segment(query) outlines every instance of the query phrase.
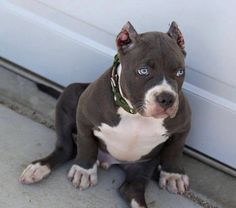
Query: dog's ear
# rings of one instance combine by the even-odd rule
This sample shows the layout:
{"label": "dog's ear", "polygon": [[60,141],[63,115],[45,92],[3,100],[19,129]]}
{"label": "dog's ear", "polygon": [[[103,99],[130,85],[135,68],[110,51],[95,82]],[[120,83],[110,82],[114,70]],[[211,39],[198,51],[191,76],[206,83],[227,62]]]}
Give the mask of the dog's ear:
{"label": "dog's ear", "polygon": [[130,22],[127,22],[123,27],[121,31],[118,35],[116,39],[116,43],[118,50],[125,52],[131,48],[135,43],[137,39],[138,34],[137,33],[134,28]]}
{"label": "dog's ear", "polygon": [[169,30],[168,30],[167,34],[176,41],[178,45],[181,49],[184,54],[185,56],[186,54],[186,53],[184,49],[185,49],[185,45],[184,38],[176,22],[174,21],[173,21],[170,26]]}

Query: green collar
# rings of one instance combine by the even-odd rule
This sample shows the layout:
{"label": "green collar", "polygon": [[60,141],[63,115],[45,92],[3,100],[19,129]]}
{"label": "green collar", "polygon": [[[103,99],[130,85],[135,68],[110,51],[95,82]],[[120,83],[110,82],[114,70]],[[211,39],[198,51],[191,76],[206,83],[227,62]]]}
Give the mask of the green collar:
{"label": "green collar", "polygon": [[134,114],[136,114],[136,111],[131,107],[129,105],[125,99],[121,94],[119,87],[119,77],[117,73],[117,69],[120,63],[119,58],[117,53],[114,58],[112,68],[111,85],[113,94],[114,96],[114,100],[116,104],[116,105],[121,107],[126,111],[129,113]]}

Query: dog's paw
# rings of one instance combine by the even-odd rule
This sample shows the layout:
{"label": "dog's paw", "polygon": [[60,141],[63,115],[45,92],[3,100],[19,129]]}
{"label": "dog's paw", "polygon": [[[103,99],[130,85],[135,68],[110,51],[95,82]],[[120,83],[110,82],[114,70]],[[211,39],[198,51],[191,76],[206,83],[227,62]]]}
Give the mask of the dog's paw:
{"label": "dog's paw", "polygon": [[98,180],[97,175],[97,163],[95,163],[93,167],[94,168],[89,169],[85,169],[77,165],[73,165],[70,170],[68,174],[68,178],[71,180],[73,185],[77,188],[79,187],[81,191],[82,190],[86,189],[89,187],[94,186],[96,185]]}
{"label": "dog's paw", "polygon": [[146,206],[143,206],[139,205],[139,203],[134,199],[132,199],[130,204],[131,208],[146,208]]}
{"label": "dog's paw", "polygon": [[45,165],[41,165],[39,161],[38,163],[28,165],[22,173],[22,174],[19,179],[19,182],[23,184],[30,184],[41,181],[44,178],[49,175],[51,171],[49,167]]}
{"label": "dog's paw", "polygon": [[169,192],[177,194],[183,194],[189,187],[189,177],[186,175],[174,173],[170,173],[163,171],[160,172],[159,186],[163,189],[167,189]]}

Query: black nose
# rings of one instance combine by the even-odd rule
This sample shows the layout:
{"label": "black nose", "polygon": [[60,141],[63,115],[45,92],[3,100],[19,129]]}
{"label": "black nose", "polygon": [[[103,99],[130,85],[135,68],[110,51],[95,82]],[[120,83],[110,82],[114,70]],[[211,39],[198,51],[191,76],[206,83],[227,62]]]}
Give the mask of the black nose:
{"label": "black nose", "polygon": [[163,92],[157,96],[156,97],[156,101],[159,103],[161,107],[165,109],[170,108],[173,104],[175,99],[174,96],[170,93],[167,92]]}

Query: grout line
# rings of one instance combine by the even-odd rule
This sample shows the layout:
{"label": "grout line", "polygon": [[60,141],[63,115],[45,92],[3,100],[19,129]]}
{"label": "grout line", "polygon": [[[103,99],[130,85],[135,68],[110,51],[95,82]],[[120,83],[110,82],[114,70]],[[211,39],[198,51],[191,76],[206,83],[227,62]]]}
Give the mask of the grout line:
{"label": "grout line", "polygon": [[1,96],[0,99],[0,104],[10,109],[19,114],[27,117],[38,123],[39,123],[47,127],[48,128],[55,130],[54,123],[54,121],[53,121],[42,114],[34,110],[29,108],[30,107],[25,107],[22,105],[16,102],[14,102],[9,99],[5,97]]}
{"label": "grout line", "polygon": [[186,198],[196,203],[204,208],[220,208],[220,207],[213,205],[206,200],[201,198],[202,197],[197,196],[197,194],[195,194],[195,192],[191,190],[190,190],[186,192],[182,195]]}

